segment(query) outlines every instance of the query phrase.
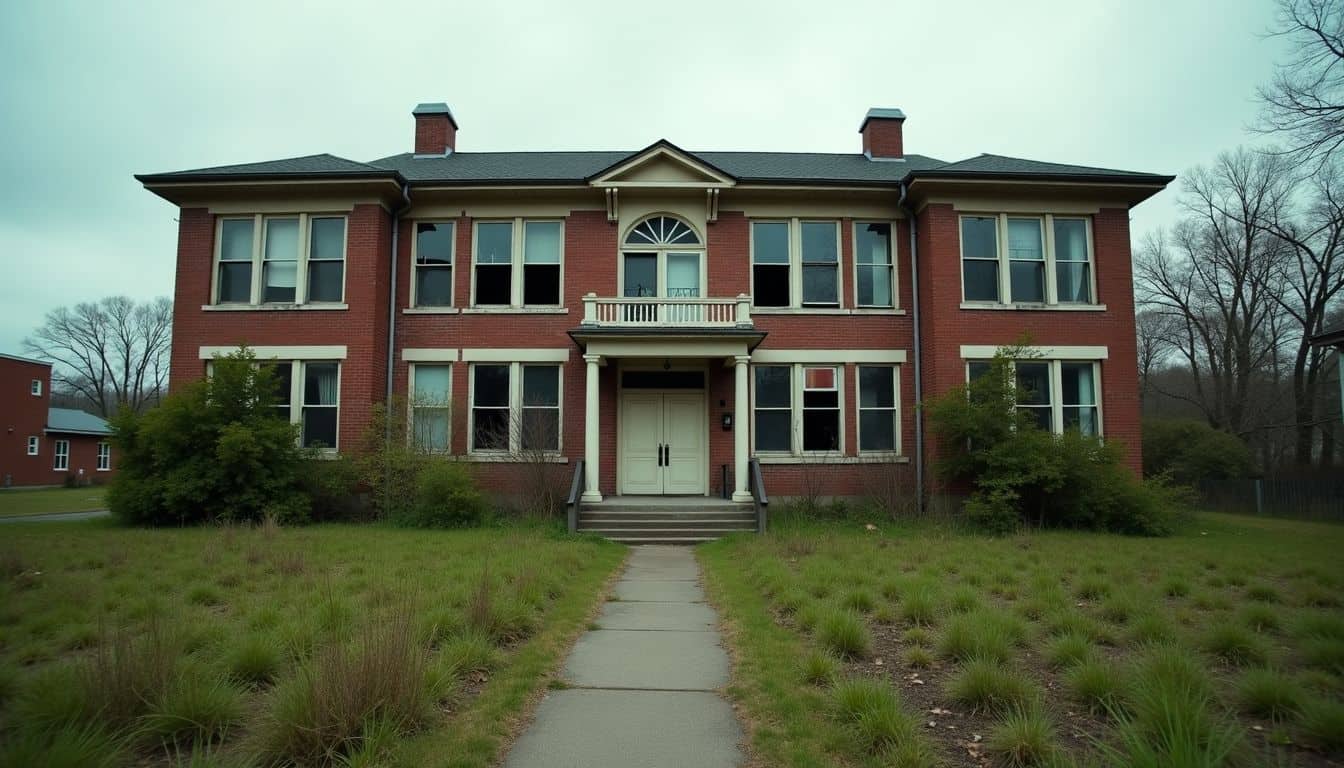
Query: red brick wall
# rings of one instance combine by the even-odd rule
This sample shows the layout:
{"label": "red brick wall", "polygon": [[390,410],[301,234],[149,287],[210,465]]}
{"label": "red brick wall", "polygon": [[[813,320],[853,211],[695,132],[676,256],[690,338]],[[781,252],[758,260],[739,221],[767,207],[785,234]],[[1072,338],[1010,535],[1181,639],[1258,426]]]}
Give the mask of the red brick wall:
{"label": "red brick wall", "polygon": [[[961,287],[958,215],[949,204],[928,205],[919,215],[919,247],[923,361],[926,400],[965,382],[964,362],[960,355],[960,345],[1009,345],[1029,333],[1032,346],[1108,346],[1108,359],[1101,362],[1101,395],[1104,436],[1125,446],[1127,463],[1136,473],[1141,471],[1140,428],[1128,210],[1104,207],[1093,219],[1098,301],[1108,307],[1104,312],[1033,310],[961,310]],[[934,449],[932,438],[926,443]]]}
{"label": "red brick wall", "polygon": [[181,210],[175,297],[171,385],[174,389],[204,376],[205,364],[199,357],[200,346],[346,345],[348,355],[341,365],[339,442],[342,447],[354,445],[369,419],[372,404],[383,400],[385,388],[390,217],[386,210],[375,204],[357,204],[348,215],[345,295],[347,310],[239,311],[201,309],[211,301],[215,219],[206,209],[190,208]]}
{"label": "red brick wall", "polygon": [[415,135],[414,150],[416,154],[444,154],[446,150],[454,150],[456,129],[447,115],[424,115],[415,117]]}
{"label": "red brick wall", "polygon": [[872,157],[885,158],[898,158],[903,157],[903,120],[889,119],[871,119],[866,122],[862,135],[863,151]]}

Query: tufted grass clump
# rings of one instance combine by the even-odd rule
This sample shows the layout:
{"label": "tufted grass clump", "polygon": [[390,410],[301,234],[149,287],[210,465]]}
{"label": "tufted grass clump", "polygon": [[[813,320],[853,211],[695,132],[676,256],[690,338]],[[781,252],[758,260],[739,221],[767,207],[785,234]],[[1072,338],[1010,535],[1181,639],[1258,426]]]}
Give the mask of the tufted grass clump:
{"label": "tufted grass clump", "polygon": [[839,663],[833,655],[825,651],[813,649],[804,656],[801,664],[803,680],[811,685],[822,686],[830,685],[839,670]]}
{"label": "tufted grass clump", "polygon": [[991,659],[1000,662],[1006,662],[1013,656],[1015,647],[1025,639],[1026,630],[1020,619],[1010,614],[988,610],[978,610],[970,613],[958,615],[949,620],[944,630],[939,646],[940,653],[947,658],[959,661],[964,661],[973,657]]}
{"label": "tufted grass clump", "polygon": [[1125,636],[1130,643],[1140,645],[1167,642],[1175,638],[1175,631],[1170,621],[1163,614],[1156,612],[1147,612],[1136,617],[1125,632]]}
{"label": "tufted grass clump", "polygon": [[867,588],[856,588],[847,592],[840,601],[841,606],[847,609],[864,614],[872,612],[875,607],[876,603],[872,593]]}
{"label": "tufted grass clump", "polygon": [[1163,580],[1161,587],[1162,594],[1168,597],[1176,598],[1185,597],[1189,595],[1191,591],[1191,585],[1190,581],[1187,577],[1179,575],[1170,575]]}
{"label": "tufted grass clump", "polygon": [[1042,707],[1035,705],[1010,708],[994,727],[985,743],[991,753],[998,756],[1000,765],[1010,768],[1028,768],[1052,765],[1057,753],[1056,735],[1054,725]]}
{"label": "tufted grass clump", "polygon": [[832,610],[821,619],[817,627],[817,637],[824,647],[841,657],[848,658],[865,658],[869,653],[872,643],[871,633],[860,615],[852,611],[844,610]]}
{"label": "tufted grass clump", "polygon": [[1070,696],[1094,713],[1103,713],[1117,709],[1121,704],[1125,695],[1125,679],[1119,669],[1111,662],[1090,657],[1069,669],[1065,677],[1065,684]]}
{"label": "tufted grass clump", "polygon": [[1094,654],[1094,646],[1086,635],[1070,633],[1057,637],[1046,646],[1045,655],[1048,664],[1055,669],[1068,669],[1089,659]]}
{"label": "tufted grass clump", "polygon": [[1344,702],[1337,699],[1318,696],[1307,698],[1302,702],[1298,725],[1308,741],[1322,749],[1332,753],[1344,753]]}
{"label": "tufted grass clump", "polygon": [[1267,668],[1258,668],[1245,671],[1236,685],[1236,699],[1240,708],[1248,714],[1278,721],[1288,719],[1301,710],[1302,692],[1298,682],[1279,671]]}
{"label": "tufted grass clump", "polygon": [[27,728],[19,730],[0,742],[0,766],[56,768],[117,768],[129,764],[128,746],[124,737],[118,737],[97,726],[68,724],[47,729]]}
{"label": "tufted grass clump", "polygon": [[232,679],[245,684],[260,685],[272,682],[279,673],[284,662],[284,652],[278,643],[269,636],[262,634],[244,634],[232,641],[223,651],[222,656],[224,666]]}
{"label": "tufted grass clump", "polygon": [[1209,628],[1200,640],[1200,648],[1226,663],[1236,666],[1245,666],[1264,663],[1268,657],[1268,649],[1263,639],[1242,625],[1223,620]]}
{"label": "tufted grass clump", "polygon": [[1074,590],[1075,596],[1081,600],[1096,601],[1111,595],[1111,585],[1108,580],[1099,576],[1087,576],[1080,579]]}
{"label": "tufted grass clump", "polygon": [[241,722],[243,715],[243,692],[232,683],[213,676],[203,669],[189,669],[178,675],[141,721],[142,732],[164,744],[205,744],[222,739]]}
{"label": "tufted grass clump", "polygon": [[904,709],[894,689],[882,681],[864,678],[841,681],[834,686],[832,697],[836,717],[848,727],[859,747],[866,753],[883,757],[885,764],[909,766],[933,766],[933,752],[920,731],[920,724],[916,717]]}
{"label": "tufted grass clump", "polygon": [[936,623],[939,610],[939,597],[935,589],[927,585],[922,585],[908,590],[900,606],[900,614],[902,619],[912,625],[919,626],[929,626]]}
{"label": "tufted grass clump", "polygon": [[1007,667],[994,659],[984,658],[973,658],[966,662],[960,671],[948,682],[946,691],[950,698],[977,711],[1004,712],[1013,707],[1022,707],[1032,703],[1036,692],[1035,684],[1019,671]]}
{"label": "tufted grass clump", "polygon": [[1275,633],[1282,629],[1282,621],[1278,613],[1273,607],[1260,603],[1248,603],[1236,612],[1236,620],[1251,631],[1262,634]]}
{"label": "tufted grass clump", "polygon": [[1247,598],[1253,601],[1263,603],[1274,603],[1279,601],[1280,597],[1278,592],[1272,585],[1262,582],[1258,582],[1250,585],[1246,589],[1246,594]]}

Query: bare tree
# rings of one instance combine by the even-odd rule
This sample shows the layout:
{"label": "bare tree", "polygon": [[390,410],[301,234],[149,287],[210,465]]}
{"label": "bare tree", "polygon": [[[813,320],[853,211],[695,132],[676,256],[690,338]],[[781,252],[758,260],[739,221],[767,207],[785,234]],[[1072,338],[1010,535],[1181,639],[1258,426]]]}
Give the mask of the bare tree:
{"label": "bare tree", "polygon": [[139,411],[158,401],[167,383],[172,325],[172,301],[164,297],[140,303],[124,295],[57,309],[47,313],[43,324],[23,342],[27,354],[53,362],[54,387],[64,388],[83,396],[101,416],[108,417],[123,405]]}
{"label": "bare tree", "polygon": [[1272,295],[1295,326],[1285,336],[1292,344],[1292,387],[1296,436],[1294,450],[1296,464],[1305,466],[1311,463],[1318,423],[1317,406],[1323,381],[1326,350],[1310,344],[1310,338],[1323,330],[1327,314],[1344,292],[1344,185],[1338,163],[1322,164],[1308,182],[1308,193],[1298,206],[1297,200],[1272,211],[1263,223],[1267,230],[1286,245],[1286,257],[1279,262],[1278,288]]}
{"label": "bare tree", "polygon": [[1284,136],[1290,145],[1283,152],[1302,165],[1327,163],[1344,144],[1344,7],[1336,0],[1278,0],[1279,10],[1277,22],[1270,35],[1288,40],[1292,49],[1291,57],[1279,64],[1273,80],[1257,90],[1263,107],[1259,132]]}
{"label": "bare tree", "polygon": [[1289,188],[1282,158],[1241,150],[1222,154],[1211,168],[1196,168],[1187,178],[1182,203],[1187,215],[1169,238],[1158,232],[1142,244],[1136,266],[1136,289],[1142,307],[1166,317],[1174,326],[1170,346],[1193,374],[1193,395],[1166,393],[1197,405],[1211,425],[1244,435],[1252,409],[1253,390],[1262,370],[1272,363],[1279,343],[1274,320],[1279,308],[1275,298],[1285,245],[1261,223],[1275,218]]}
{"label": "bare tree", "polygon": [[1139,370],[1140,398],[1146,400],[1151,386],[1151,380],[1155,372],[1161,369],[1172,348],[1173,340],[1181,327],[1172,315],[1153,309],[1145,309],[1136,313],[1136,330]]}

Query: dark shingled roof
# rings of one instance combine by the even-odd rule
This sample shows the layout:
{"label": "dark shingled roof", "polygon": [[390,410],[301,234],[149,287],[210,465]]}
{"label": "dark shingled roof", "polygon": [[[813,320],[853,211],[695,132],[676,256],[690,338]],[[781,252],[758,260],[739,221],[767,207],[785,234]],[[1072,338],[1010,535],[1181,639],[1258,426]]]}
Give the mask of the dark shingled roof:
{"label": "dark shingled roof", "polygon": [[[535,152],[455,152],[445,156],[418,156],[408,152],[363,163],[325,154],[278,160],[136,176],[143,183],[190,181],[320,178],[331,179],[389,179],[417,184],[583,184],[597,174],[633,156],[640,151],[543,151]],[[969,178],[1042,179],[1153,184],[1166,184],[1174,177],[1110,169],[1052,163],[987,154],[951,163],[912,153],[899,160],[873,160],[861,154],[764,152],[710,152],[687,153],[739,180],[747,183],[892,185],[920,178]]]}

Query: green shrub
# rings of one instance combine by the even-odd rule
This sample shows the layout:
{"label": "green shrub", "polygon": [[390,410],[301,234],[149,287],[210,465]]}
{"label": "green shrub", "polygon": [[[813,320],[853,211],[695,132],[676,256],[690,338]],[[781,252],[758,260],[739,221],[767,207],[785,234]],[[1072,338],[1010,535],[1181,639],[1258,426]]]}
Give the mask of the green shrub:
{"label": "green shrub", "polygon": [[129,408],[119,410],[110,422],[119,455],[119,470],[107,493],[108,508],[122,521],[136,525],[180,525],[216,520],[260,520],[269,516],[286,523],[307,520],[310,504],[298,479],[306,451],[297,447],[298,427],[277,416],[275,393],[278,381],[268,365],[256,365],[255,356],[244,347],[236,352],[215,358],[211,377],[187,384],[142,415]]}
{"label": "green shrub", "polygon": [[1252,470],[1252,459],[1248,446],[1235,436],[1209,426],[1206,422],[1190,419],[1154,419],[1144,421],[1142,450],[1144,475],[1150,477],[1165,475],[1180,483],[1191,484],[1203,479],[1224,479],[1244,477]]}
{"label": "green shrub", "polygon": [[1014,373],[1014,359],[1031,357],[1021,345],[1000,348],[982,376],[939,397],[928,406],[932,429],[940,444],[949,447],[938,456],[938,473],[953,483],[970,484],[974,489],[964,508],[970,522],[993,533],[1005,534],[1025,523],[1043,526],[1092,528],[1137,535],[1170,535],[1189,498],[1162,481],[1141,482],[1124,463],[1119,444],[1069,430],[1059,437],[1041,429],[1027,411],[1016,406],[1033,393],[1018,390]]}
{"label": "green shrub", "polygon": [[310,500],[311,518],[315,521],[362,521],[368,518],[371,511],[361,501],[359,495],[361,480],[357,462],[345,453],[334,457],[308,460],[301,464],[298,473],[299,487]]}
{"label": "green shrub", "polygon": [[490,505],[477,487],[466,463],[443,460],[434,460],[425,464],[416,478],[414,504],[395,520],[400,525],[422,528],[444,528],[476,525],[485,521],[490,511]]}

